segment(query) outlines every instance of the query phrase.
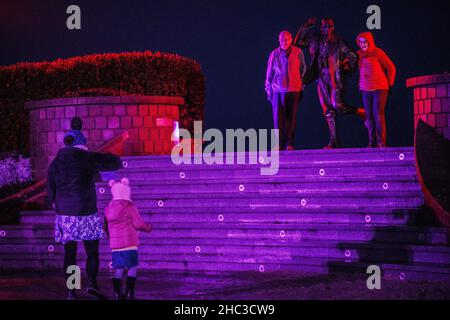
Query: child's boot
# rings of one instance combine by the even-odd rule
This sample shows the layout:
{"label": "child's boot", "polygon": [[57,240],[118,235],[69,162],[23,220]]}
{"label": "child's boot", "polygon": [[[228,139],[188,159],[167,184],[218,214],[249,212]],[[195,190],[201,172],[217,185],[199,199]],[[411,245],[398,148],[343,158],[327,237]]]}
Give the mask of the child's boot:
{"label": "child's boot", "polygon": [[135,287],[136,277],[127,277],[127,285],[126,294],[126,299],[130,300],[134,300],[135,298]]}
{"label": "child's boot", "polygon": [[117,300],[122,300],[123,298],[123,294],[121,289],[122,285],[122,279],[117,278],[113,278],[112,280],[113,284],[114,294],[114,299]]}

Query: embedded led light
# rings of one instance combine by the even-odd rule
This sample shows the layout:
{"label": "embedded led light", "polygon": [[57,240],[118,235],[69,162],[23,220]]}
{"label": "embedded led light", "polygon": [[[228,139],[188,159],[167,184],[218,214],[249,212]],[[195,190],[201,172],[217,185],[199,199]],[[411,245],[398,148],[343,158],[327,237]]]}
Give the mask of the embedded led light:
{"label": "embedded led light", "polygon": [[102,195],[103,194],[105,193],[105,189],[104,188],[100,188],[99,191]]}
{"label": "embedded led light", "polygon": [[265,271],[265,269],[264,265],[260,265],[259,268],[259,272],[261,272],[261,273]]}
{"label": "embedded led light", "polygon": [[127,161],[123,161],[122,164],[124,168],[127,168],[128,166],[128,162]]}
{"label": "embedded led light", "polygon": [[281,231],[280,233],[280,237],[283,238],[287,235],[286,234],[285,231]]}
{"label": "embedded led light", "polygon": [[195,248],[195,252],[198,253],[202,252],[201,251],[201,247],[200,246],[196,246]]}
{"label": "embedded led light", "polygon": [[165,206],[164,205],[164,202],[161,200],[158,201],[158,206],[161,207]]}
{"label": "embedded led light", "polygon": [[264,164],[265,163],[265,159],[261,157],[260,157],[258,161],[259,161],[260,164]]}
{"label": "embedded led light", "polygon": [[53,253],[55,249],[53,245],[49,245],[47,249],[49,251],[47,252]]}
{"label": "embedded led light", "polygon": [[307,202],[306,199],[302,199],[301,201],[301,205],[304,206],[306,206]]}
{"label": "embedded led light", "polygon": [[366,215],[365,217],[365,221],[368,223],[372,222],[371,221],[371,216],[370,215]]}
{"label": "embedded led light", "polygon": [[325,174],[325,170],[324,169],[320,169],[319,174],[322,176],[326,175]]}
{"label": "embedded led light", "polygon": [[0,232],[0,237],[6,237],[6,231],[2,230]]}
{"label": "embedded led light", "polygon": [[406,278],[406,274],[403,272],[402,271],[399,275],[400,280],[404,281]]}
{"label": "embedded led light", "polygon": [[219,221],[223,221],[224,220],[224,216],[223,215],[219,215],[218,218]]}
{"label": "embedded led light", "polygon": [[350,250],[346,250],[345,253],[345,255],[347,258],[351,256],[351,251]]}
{"label": "embedded led light", "polygon": [[401,160],[404,160],[405,158],[405,156],[402,152],[399,156],[400,161]]}
{"label": "embedded led light", "polygon": [[383,185],[383,189],[386,190],[390,187],[389,186],[388,183],[384,183]]}
{"label": "embedded led light", "polygon": [[113,264],[111,260],[108,264],[109,269],[113,269]]}
{"label": "embedded led light", "polygon": [[239,188],[239,189],[242,193],[245,189],[245,186],[244,185],[240,185]]}
{"label": "embedded led light", "polygon": [[185,177],[186,176],[184,172],[180,172],[179,176],[180,176],[181,179],[184,179]]}

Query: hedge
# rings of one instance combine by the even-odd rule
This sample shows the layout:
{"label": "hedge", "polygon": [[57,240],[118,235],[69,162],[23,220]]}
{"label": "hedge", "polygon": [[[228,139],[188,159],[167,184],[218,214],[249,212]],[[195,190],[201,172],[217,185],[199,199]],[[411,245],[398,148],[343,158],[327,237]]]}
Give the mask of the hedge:
{"label": "hedge", "polygon": [[29,131],[28,114],[24,109],[24,102],[34,100],[82,96],[148,95],[153,96],[178,96],[184,98],[186,104],[180,109],[180,126],[193,132],[193,120],[203,120],[204,116],[205,94],[205,80],[200,64],[193,60],[174,54],[146,52],[142,52],[103,54],[95,54],[65,59],[59,59],[52,62],[22,63],[5,67],[0,67],[0,115],[2,131],[0,138],[0,152],[10,151],[22,148],[28,150]]}

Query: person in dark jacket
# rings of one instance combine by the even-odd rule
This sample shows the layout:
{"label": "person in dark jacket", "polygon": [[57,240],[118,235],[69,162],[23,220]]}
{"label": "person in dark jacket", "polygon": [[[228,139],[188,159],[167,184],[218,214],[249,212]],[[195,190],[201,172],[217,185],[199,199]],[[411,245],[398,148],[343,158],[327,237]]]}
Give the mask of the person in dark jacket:
{"label": "person in dark jacket", "polygon": [[[104,238],[103,219],[98,213],[95,185],[96,177],[100,171],[113,171],[122,167],[122,163],[119,157],[109,153],[105,154],[87,151],[82,136],[69,132],[64,139],[65,147],[60,150],[48,168],[47,189],[49,198],[56,212],[55,231],[55,242],[64,244],[64,273],[67,279],[67,268],[72,265],[76,265],[77,243],[83,242],[87,257],[86,268],[88,279],[87,293],[101,299],[106,299],[105,295],[98,287],[96,281],[99,265],[99,239]],[[68,299],[76,299],[75,290],[69,290]]]}
{"label": "person in dark jacket", "polygon": [[368,148],[377,147],[379,148],[387,146],[386,142],[387,138],[386,133],[385,108],[387,101],[389,92],[394,85],[396,73],[396,68],[394,64],[385,52],[376,46],[372,32],[365,32],[358,35],[356,41],[361,50],[358,51],[360,76],[359,87],[362,93],[364,106],[366,111],[366,128],[368,129],[369,141]]}

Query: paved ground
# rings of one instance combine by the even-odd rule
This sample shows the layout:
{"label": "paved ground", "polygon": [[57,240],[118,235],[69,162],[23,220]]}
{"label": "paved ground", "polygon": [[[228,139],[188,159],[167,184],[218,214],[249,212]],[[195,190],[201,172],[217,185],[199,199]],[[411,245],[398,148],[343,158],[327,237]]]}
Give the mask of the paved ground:
{"label": "paved ground", "polygon": [[[429,281],[417,282],[394,280],[382,280],[382,290],[368,290],[366,286],[366,274],[342,274],[327,276],[290,274],[290,273],[275,274],[265,273],[240,273],[215,275],[156,272],[140,272],[137,288],[137,297],[141,299],[158,300],[291,300],[356,299],[441,299],[450,300],[450,282],[433,282]],[[49,300],[65,299],[66,293],[64,288],[64,282],[55,271],[41,272],[14,272],[0,271],[0,300],[11,299],[23,299],[27,300],[44,299]],[[105,273],[100,275],[99,280],[100,287],[108,294],[112,294],[110,279],[110,274]],[[80,291],[79,298],[89,299]]]}

